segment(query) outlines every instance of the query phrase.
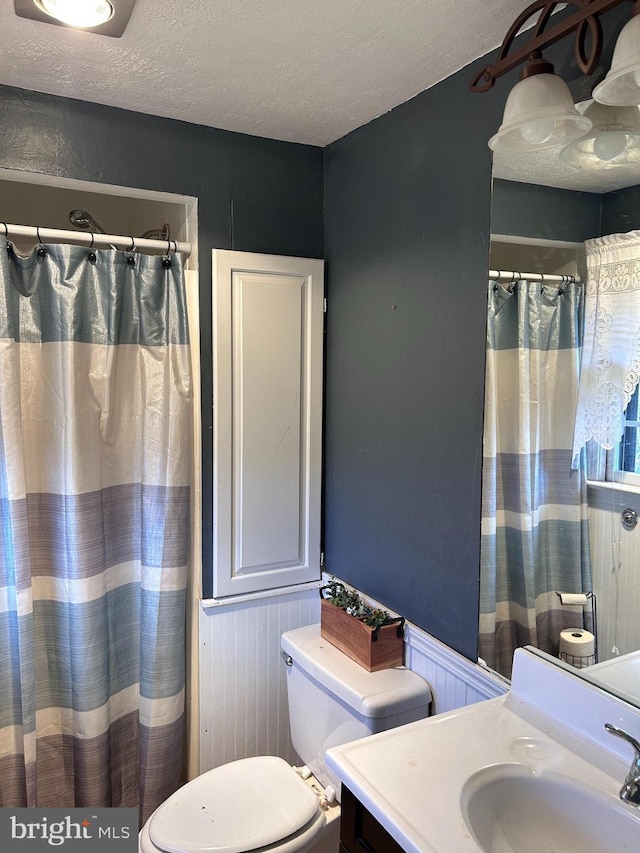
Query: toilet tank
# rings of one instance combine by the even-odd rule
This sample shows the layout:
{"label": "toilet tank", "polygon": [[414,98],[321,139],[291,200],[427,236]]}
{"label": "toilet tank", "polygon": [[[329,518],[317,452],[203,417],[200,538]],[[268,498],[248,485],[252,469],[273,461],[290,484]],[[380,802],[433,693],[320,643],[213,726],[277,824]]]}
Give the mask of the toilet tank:
{"label": "toilet tank", "polygon": [[320,624],[287,631],[281,638],[282,651],[291,659],[287,669],[287,687],[292,744],[301,759],[324,786],[330,783],[339,794],[340,782],[324,764],[325,752],[332,747],[423,718],[429,715],[431,692],[428,683],[405,667],[396,667],[370,673],[320,636]]}

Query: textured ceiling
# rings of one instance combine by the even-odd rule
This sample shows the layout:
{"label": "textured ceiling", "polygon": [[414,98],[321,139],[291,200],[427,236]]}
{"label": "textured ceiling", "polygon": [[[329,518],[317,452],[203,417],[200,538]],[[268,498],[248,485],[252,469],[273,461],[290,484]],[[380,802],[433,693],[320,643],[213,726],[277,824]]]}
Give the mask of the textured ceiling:
{"label": "textured ceiling", "polygon": [[116,39],[19,18],[14,13],[13,0],[0,0],[0,83],[271,138],[320,145],[327,144],[397,106],[498,46],[512,20],[529,4],[523,0],[341,0],[138,0],[124,35]]}
{"label": "textured ceiling", "polygon": [[[560,157],[560,147],[535,152],[493,152],[493,176],[497,178],[570,190],[603,194],[640,184],[640,162],[627,164],[613,163],[608,164],[601,162],[594,168],[573,168],[563,163]],[[589,100],[577,104],[578,109],[582,114],[593,101]]]}
{"label": "textured ceiling", "polygon": [[536,152],[522,153],[494,153],[493,162],[493,177],[525,183],[530,183],[570,190],[603,194],[623,188],[640,184],[640,164],[636,163],[627,166],[617,165],[611,168],[601,167],[594,170],[569,168],[558,158],[559,148]]}

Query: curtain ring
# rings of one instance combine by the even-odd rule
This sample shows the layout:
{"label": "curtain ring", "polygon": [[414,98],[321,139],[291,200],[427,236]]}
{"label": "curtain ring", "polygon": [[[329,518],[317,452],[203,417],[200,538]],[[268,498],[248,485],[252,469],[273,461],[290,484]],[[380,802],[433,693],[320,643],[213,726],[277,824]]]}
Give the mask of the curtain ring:
{"label": "curtain ring", "polygon": [[42,243],[40,232],[40,226],[36,226],[36,230],[38,243],[37,256],[40,258],[44,258],[46,255],[46,251]]}
{"label": "curtain ring", "polygon": [[130,252],[135,252],[136,250],[134,237],[130,236],[131,242],[131,247],[127,250]]}
{"label": "curtain ring", "polygon": [[174,239],[173,242],[173,254],[176,255],[177,253],[177,243]]}
{"label": "curtain ring", "polygon": [[4,222],[1,223],[4,227],[5,232],[4,236],[8,239],[8,227],[6,223]]}
{"label": "curtain ring", "polygon": [[167,269],[171,267],[171,260],[170,255],[171,247],[171,243],[169,239],[167,239],[167,248],[165,252],[162,257],[162,264],[163,268]]}
{"label": "curtain ring", "polygon": [[97,255],[93,249],[95,240],[95,236],[93,232],[90,232],[91,236],[91,243],[89,247],[88,260],[92,265],[96,263],[97,259]]}

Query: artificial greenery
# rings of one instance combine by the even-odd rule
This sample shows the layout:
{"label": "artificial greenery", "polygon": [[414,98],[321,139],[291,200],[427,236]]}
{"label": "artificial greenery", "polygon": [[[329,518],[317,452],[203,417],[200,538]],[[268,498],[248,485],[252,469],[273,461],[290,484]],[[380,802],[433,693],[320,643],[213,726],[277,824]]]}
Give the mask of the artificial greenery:
{"label": "artificial greenery", "polygon": [[326,587],[327,593],[324,597],[328,601],[363,622],[370,627],[374,629],[390,621],[391,617],[387,611],[370,607],[362,600],[357,592],[353,590],[347,590],[343,584],[332,576]]}

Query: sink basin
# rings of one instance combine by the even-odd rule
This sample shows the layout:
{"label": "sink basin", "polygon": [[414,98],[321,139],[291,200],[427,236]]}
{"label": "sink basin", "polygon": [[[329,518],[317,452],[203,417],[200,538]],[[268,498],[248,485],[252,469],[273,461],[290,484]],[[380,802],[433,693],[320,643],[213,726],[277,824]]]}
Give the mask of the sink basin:
{"label": "sink basin", "polygon": [[367,810],[408,853],[640,853],[640,810],[619,800],[619,792],[633,756],[629,745],[605,731],[605,722],[613,722],[637,736],[640,731],[640,706],[633,706],[526,649],[515,650],[512,686],[507,694],[448,711],[326,750],[326,763]]}
{"label": "sink basin", "polygon": [[585,853],[606,853],[638,850],[640,846],[640,811],[621,802],[616,796],[602,792],[583,784],[572,778],[548,771],[537,774],[522,764],[498,764],[480,769],[468,779],[461,792],[461,808],[467,827],[482,850],[488,853],[563,853],[570,850]]}

